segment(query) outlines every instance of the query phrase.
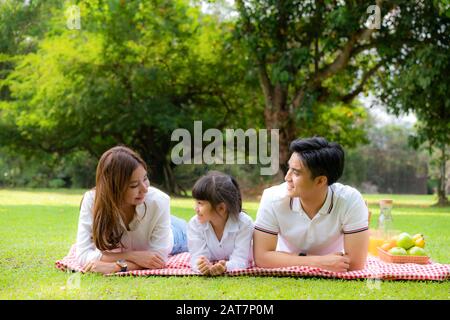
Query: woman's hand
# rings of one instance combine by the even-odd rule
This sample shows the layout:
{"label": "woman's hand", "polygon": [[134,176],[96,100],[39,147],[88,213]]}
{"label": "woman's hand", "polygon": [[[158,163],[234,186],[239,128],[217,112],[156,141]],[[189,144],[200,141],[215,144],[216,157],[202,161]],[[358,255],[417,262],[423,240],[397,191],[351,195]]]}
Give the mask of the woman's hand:
{"label": "woman's hand", "polygon": [[319,256],[317,266],[320,268],[335,272],[347,272],[349,268],[350,264],[350,260],[348,256],[343,255],[343,253],[333,253],[335,254],[331,254],[323,256]]}
{"label": "woman's hand", "polygon": [[212,266],[212,265],[208,259],[204,256],[200,256],[197,261],[197,266],[199,271],[204,275],[210,275],[210,269]]}
{"label": "woman's hand", "polygon": [[213,276],[221,275],[222,274],[226,272],[226,262],[225,260],[221,260],[215,264],[211,266],[210,270],[210,274]]}
{"label": "woman's hand", "polygon": [[150,269],[160,269],[165,267],[165,263],[162,257],[159,253],[155,252],[147,251],[133,251],[129,256],[129,260],[133,262],[143,268]]}
{"label": "woman's hand", "polygon": [[117,264],[113,262],[106,262],[98,260],[94,260],[87,263],[84,267],[84,272],[95,272],[105,274],[109,274],[114,273],[120,271]]}

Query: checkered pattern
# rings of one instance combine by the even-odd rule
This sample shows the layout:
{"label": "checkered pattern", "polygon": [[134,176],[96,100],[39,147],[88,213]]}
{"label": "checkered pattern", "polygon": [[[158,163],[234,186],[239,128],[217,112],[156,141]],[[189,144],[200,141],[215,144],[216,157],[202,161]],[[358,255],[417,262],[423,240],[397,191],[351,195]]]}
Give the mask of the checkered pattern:
{"label": "checkered pattern", "polygon": [[[345,279],[372,279],[395,280],[436,280],[443,281],[450,278],[450,264],[441,264],[432,262],[428,264],[424,265],[408,263],[404,264],[387,263],[373,257],[369,257],[365,269],[358,271],[354,271],[342,273],[332,272],[318,268],[306,267],[262,268],[252,266],[251,268],[231,271],[225,274],[229,276],[272,276],[319,277]],[[192,271],[189,264],[189,253],[182,253],[170,257],[166,268],[162,269],[146,270],[137,270],[113,274],[113,276],[198,276],[199,274]],[[75,256],[75,246],[72,246],[68,255],[61,260],[56,261],[56,267],[62,271],[69,270],[80,272],[84,272],[83,268],[77,262]]]}

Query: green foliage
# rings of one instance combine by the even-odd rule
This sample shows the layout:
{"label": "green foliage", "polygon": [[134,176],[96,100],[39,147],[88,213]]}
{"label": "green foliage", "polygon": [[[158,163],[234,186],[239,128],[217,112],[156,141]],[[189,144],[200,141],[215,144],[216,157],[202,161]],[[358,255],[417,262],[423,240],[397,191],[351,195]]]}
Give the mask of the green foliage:
{"label": "green foliage", "polygon": [[170,132],[179,127],[192,129],[194,120],[202,119],[205,127],[221,127],[232,124],[249,123],[258,124],[257,109],[252,105],[258,98],[247,90],[257,83],[245,73],[246,68],[238,47],[230,48],[229,24],[219,22],[215,16],[203,14],[198,8],[189,6],[187,1],[136,2],[100,1],[79,1],[82,14],[82,30],[67,30],[61,27],[65,20],[61,10],[54,15],[51,23],[53,28],[39,44],[37,52],[29,54],[18,60],[16,67],[1,84],[11,92],[10,101],[3,101],[0,105],[2,115],[0,141],[17,149],[42,150],[64,154],[76,150],[86,150],[96,158],[110,146],[122,143],[137,149],[151,166],[155,183],[166,183],[165,189],[176,191],[167,178],[173,173],[170,161]]}
{"label": "green foliage", "polygon": [[0,187],[30,187],[35,188],[39,187],[62,188],[92,188],[95,184],[95,171],[98,160],[85,151],[76,151],[63,155],[55,153],[37,152],[26,154],[20,153],[6,147],[0,148]]}
{"label": "green foliage", "polygon": [[410,144],[417,148],[424,144],[428,145],[430,153],[437,151],[441,152],[440,167],[440,181],[438,191],[440,204],[448,202],[446,195],[446,163],[448,159],[448,150],[450,146],[450,99],[448,99],[448,93],[450,89],[450,81],[449,77],[450,69],[450,38],[448,30],[450,29],[450,17],[444,14],[443,9],[446,4],[441,1],[434,1],[434,5],[439,4],[438,8],[428,9],[423,7],[422,10],[433,13],[434,17],[422,21],[412,32],[416,33],[418,38],[413,50],[405,48],[404,54],[395,61],[394,68],[385,71],[377,83],[379,88],[377,95],[390,111],[396,114],[414,112],[418,119],[416,127],[416,134],[410,138]]}
{"label": "green foliage", "polygon": [[414,193],[423,194],[432,192],[432,190],[428,190],[427,185],[429,156],[423,150],[419,152],[410,146],[408,138],[412,133],[409,127],[395,125],[385,125],[381,126],[372,126],[368,128],[368,144],[357,147],[353,149],[348,149],[346,153],[346,162],[342,182],[353,186],[366,193]]}

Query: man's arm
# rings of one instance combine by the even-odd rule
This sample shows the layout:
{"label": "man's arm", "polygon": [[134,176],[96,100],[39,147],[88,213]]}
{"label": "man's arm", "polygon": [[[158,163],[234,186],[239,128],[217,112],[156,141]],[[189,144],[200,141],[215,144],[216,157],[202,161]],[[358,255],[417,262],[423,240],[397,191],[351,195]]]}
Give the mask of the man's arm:
{"label": "man's arm", "polygon": [[253,239],[254,243],[254,254],[255,262],[258,267],[273,268],[279,267],[300,266],[318,267],[321,268],[336,272],[344,272],[348,270],[349,266],[349,258],[335,254],[331,254],[323,256],[299,256],[289,253],[276,251],[276,248],[278,236],[270,234],[257,230],[255,230]]}
{"label": "man's arm", "polygon": [[344,245],[345,255],[349,257],[350,261],[350,267],[348,271],[360,270],[365,267],[368,250],[369,240],[369,229],[361,232],[350,234],[344,234]]}
{"label": "man's arm", "polygon": [[302,256],[276,251],[278,236],[267,233],[257,230],[255,230],[253,236],[253,246],[255,263],[259,267],[270,268],[285,267],[301,265],[315,267],[314,257]]}

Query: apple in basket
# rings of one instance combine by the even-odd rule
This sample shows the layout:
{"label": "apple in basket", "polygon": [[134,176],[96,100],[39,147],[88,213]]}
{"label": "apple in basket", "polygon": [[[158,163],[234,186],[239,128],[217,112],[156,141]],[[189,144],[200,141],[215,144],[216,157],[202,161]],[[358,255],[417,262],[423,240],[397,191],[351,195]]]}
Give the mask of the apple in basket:
{"label": "apple in basket", "polygon": [[407,251],[404,248],[400,247],[394,247],[389,250],[389,253],[393,255],[407,255]]}
{"label": "apple in basket", "polygon": [[415,246],[408,250],[408,255],[417,256],[425,256],[427,255],[425,250],[423,248],[416,246]]}
{"label": "apple in basket", "polygon": [[415,244],[413,240],[412,236],[405,232],[404,232],[400,234],[397,239],[397,246],[407,250],[414,246]]}

